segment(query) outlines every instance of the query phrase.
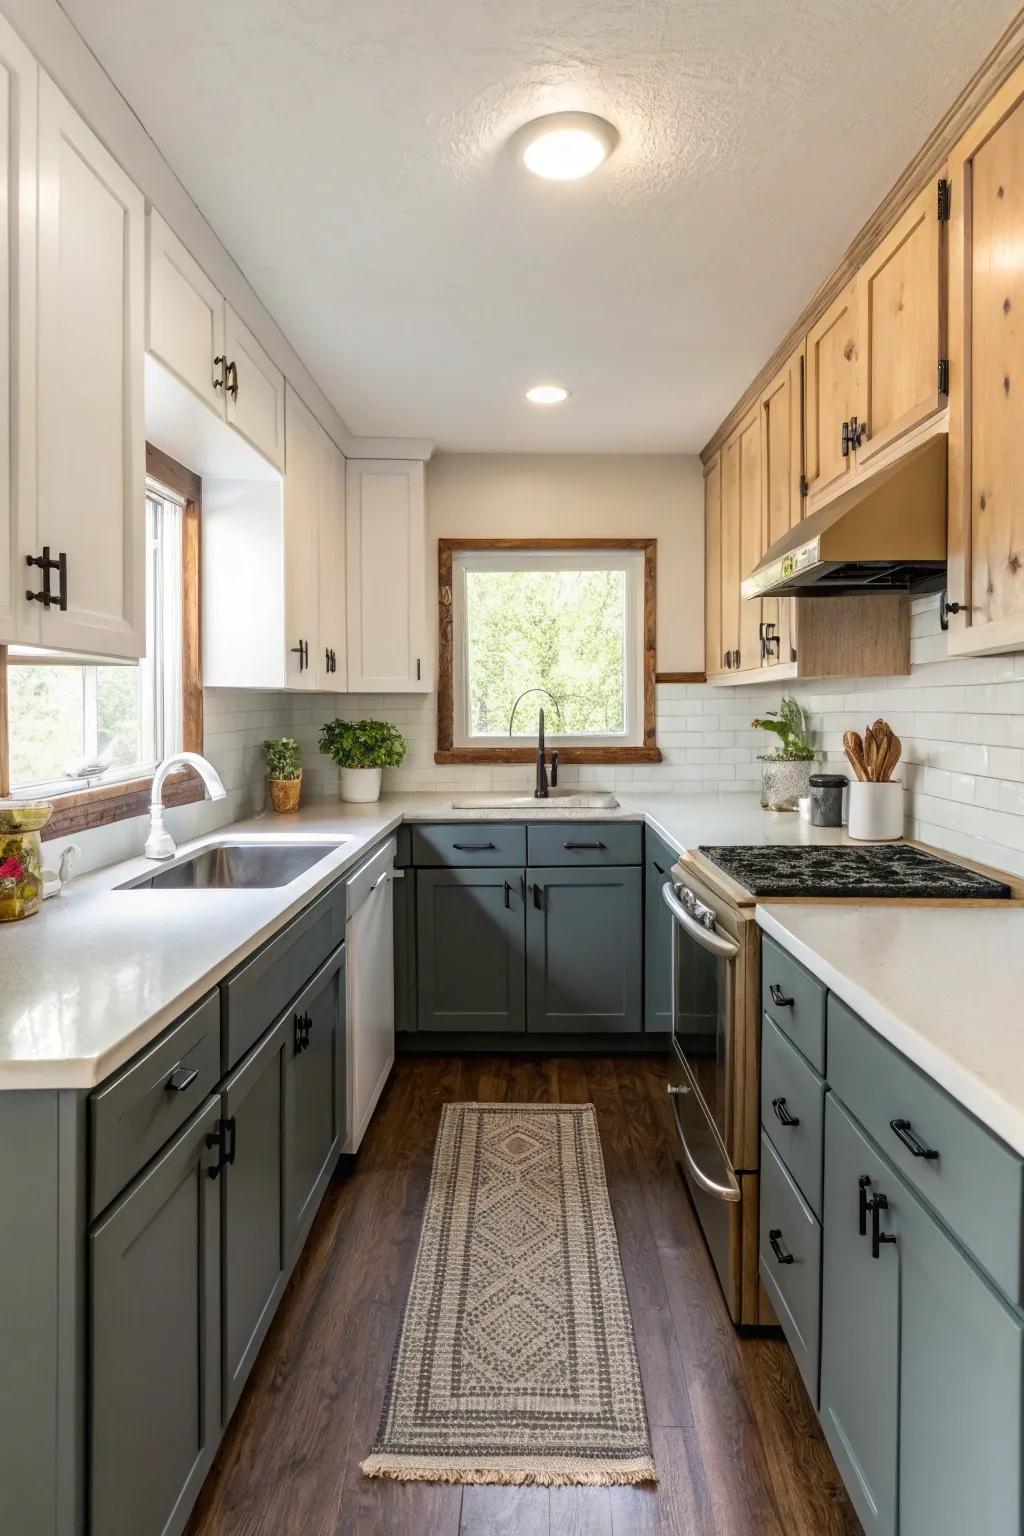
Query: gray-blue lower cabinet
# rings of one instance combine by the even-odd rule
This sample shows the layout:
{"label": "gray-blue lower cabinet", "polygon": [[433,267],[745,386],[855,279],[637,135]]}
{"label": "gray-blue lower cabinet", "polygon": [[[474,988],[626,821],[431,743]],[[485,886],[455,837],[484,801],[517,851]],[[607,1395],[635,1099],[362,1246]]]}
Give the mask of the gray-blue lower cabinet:
{"label": "gray-blue lower cabinet", "polygon": [[448,868],[417,870],[418,1023],[420,1031],[521,1032],[526,1028],[524,952],[525,941],[522,868]]}
{"label": "gray-blue lower cabinet", "polygon": [[671,977],[670,973],[673,917],[662,897],[662,887],[671,877],[670,873],[677,856],[651,830],[645,832],[644,892],[645,1026],[646,1031],[670,1033],[672,1027],[671,1014]]}
{"label": "gray-blue lower cabinet", "polygon": [[345,956],[341,948],[323,966],[291,1006],[286,1020],[289,1030],[285,1149],[285,1205],[287,1224],[287,1260],[294,1260],[305,1238],[346,1136],[347,1088],[345,1077]]}
{"label": "gray-blue lower cabinet", "polygon": [[527,951],[527,1027],[529,1031],[585,1034],[640,1031],[643,1027],[642,875],[639,868],[593,866],[584,868],[549,867],[527,869],[526,945]]}
{"label": "gray-blue lower cabinet", "polygon": [[218,1182],[210,1177],[221,1157],[215,1129],[221,1114],[220,1098],[209,1099],[140,1178],[95,1227],[90,1238],[90,1532],[95,1536],[175,1536],[182,1530],[218,1443],[221,1425],[221,1331],[220,1196]]}

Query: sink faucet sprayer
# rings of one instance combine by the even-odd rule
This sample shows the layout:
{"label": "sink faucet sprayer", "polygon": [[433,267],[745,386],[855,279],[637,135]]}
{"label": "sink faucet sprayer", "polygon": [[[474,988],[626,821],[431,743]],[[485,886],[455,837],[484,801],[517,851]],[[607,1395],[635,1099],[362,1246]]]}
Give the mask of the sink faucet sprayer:
{"label": "sink faucet sprayer", "polygon": [[212,800],[225,799],[226,791],[218,773],[209,761],[197,753],[183,751],[165,758],[154,772],[150,806],[150,830],[145,845],[145,857],[156,860],[164,860],[172,858],[176,852],[176,844],[164,825],[163,817],[164,809],[162,797],[164,783],[169,773],[180,764],[193,767],[200,775]]}

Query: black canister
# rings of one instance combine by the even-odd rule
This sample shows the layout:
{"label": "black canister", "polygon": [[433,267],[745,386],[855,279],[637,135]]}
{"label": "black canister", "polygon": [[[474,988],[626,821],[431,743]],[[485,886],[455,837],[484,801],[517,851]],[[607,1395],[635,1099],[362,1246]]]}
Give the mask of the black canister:
{"label": "black canister", "polygon": [[818,773],[809,775],[810,793],[810,818],[813,825],[821,827],[838,827],[842,826],[843,792],[848,783],[847,775]]}

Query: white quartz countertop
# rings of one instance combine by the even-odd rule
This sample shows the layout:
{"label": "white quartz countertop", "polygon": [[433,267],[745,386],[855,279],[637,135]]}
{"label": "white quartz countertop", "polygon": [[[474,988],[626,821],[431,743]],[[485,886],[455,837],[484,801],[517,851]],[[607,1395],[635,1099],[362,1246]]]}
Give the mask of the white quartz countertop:
{"label": "white quartz countertop", "polygon": [[1024,908],[939,908],[857,905],[843,907],[768,903],[755,908],[759,924],[868,1023],[1014,1149],[1024,1156]]}

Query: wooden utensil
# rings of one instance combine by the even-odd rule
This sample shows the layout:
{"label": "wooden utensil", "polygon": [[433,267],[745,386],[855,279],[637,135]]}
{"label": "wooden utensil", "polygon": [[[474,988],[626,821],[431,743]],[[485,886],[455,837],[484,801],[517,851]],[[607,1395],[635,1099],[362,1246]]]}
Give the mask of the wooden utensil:
{"label": "wooden utensil", "polygon": [[873,727],[869,725],[865,731],[863,740],[864,756],[868,780],[873,782],[877,781],[878,775],[880,747],[881,743],[875,732]]}
{"label": "wooden utensil", "polygon": [[846,755],[858,780],[863,782],[867,780],[868,776],[864,755],[864,747],[860,735],[855,731],[849,730],[844,733],[843,742]]}

